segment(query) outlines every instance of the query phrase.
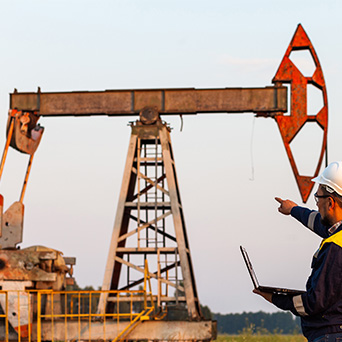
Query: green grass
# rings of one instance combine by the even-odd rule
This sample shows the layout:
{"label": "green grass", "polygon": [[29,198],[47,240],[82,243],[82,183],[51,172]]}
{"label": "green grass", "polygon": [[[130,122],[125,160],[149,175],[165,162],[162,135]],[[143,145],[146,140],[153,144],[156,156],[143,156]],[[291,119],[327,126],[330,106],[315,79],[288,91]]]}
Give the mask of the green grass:
{"label": "green grass", "polygon": [[270,334],[251,334],[229,335],[218,335],[217,339],[214,341],[219,342],[304,342],[308,341],[301,335],[290,335],[274,334],[268,333]]}

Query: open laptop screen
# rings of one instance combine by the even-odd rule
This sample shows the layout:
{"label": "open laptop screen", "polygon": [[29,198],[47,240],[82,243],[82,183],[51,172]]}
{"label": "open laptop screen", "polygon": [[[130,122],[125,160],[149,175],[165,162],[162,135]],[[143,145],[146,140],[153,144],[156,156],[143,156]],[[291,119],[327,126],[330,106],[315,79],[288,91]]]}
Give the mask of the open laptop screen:
{"label": "open laptop screen", "polygon": [[244,247],[240,246],[240,249],[244,260],[246,265],[252,281],[255,289],[257,289],[261,291],[276,294],[280,294],[278,293],[285,294],[296,295],[300,294],[305,293],[305,291],[292,289],[273,287],[267,286],[263,286],[259,284],[257,277],[250,260],[246,250]]}
{"label": "open laptop screen", "polygon": [[253,284],[255,288],[259,288],[259,283],[255,273],[253,267],[246,250],[244,247],[240,246],[240,248],[242,255],[247,267],[249,273],[252,280]]}

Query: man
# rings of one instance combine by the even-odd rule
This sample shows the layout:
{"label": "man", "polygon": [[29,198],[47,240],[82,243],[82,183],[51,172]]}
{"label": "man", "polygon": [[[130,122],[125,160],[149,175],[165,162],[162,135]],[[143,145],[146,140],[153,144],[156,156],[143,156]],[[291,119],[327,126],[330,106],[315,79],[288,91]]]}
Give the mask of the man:
{"label": "man", "polygon": [[306,292],[298,296],[266,293],[255,289],[253,292],[260,295],[281,309],[290,311],[295,315],[300,316],[303,334],[311,342],[323,342],[342,341],[342,161],[330,163],[320,176],[313,179],[319,185],[314,197],[319,211],[313,211],[299,206],[292,201],[275,198],[280,204],[278,211],[285,215],[290,215],[324,239],[313,257],[312,264],[312,271],[306,285]]}

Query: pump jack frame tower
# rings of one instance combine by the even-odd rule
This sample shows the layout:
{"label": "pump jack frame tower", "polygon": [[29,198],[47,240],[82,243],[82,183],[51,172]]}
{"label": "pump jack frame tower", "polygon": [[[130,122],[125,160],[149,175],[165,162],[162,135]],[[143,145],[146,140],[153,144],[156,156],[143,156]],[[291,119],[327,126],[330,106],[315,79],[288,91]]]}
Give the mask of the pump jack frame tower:
{"label": "pump jack frame tower", "polygon": [[[129,278],[129,267],[143,273],[143,269],[129,262],[131,255],[142,254],[145,260],[148,256],[155,255],[157,259],[156,271],[152,274],[158,281],[158,292],[157,301],[160,308],[162,303],[186,301],[190,319],[201,319],[200,307],[197,293],[183,211],[177,179],[169,129],[166,124],[161,122],[158,113],[147,107],[141,114],[141,120],[132,125],[132,131],[124,175],[107,263],[102,290],[119,289],[119,278],[122,265],[127,265],[127,281],[123,289],[130,288],[142,282],[143,277],[132,283]],[[172,214],[175,235],[167,229],[166,218]],[[133,248],[125,247],[128,237],[136,236]],[[135,229],[127,232],[131,219],[136,225]],[[176,296],[168,295],[170,285],[175,289]],[[177,270],[180,265],[183,278],[181,282]],[[104,303],[100,301],[101,310],[105,309]],[[162,285],[165,285],[165,292],[162,296]],[[169,274],[173,271],[173,281],[171,280]],[[178,294],[183,292],[185,296],[181,298]],[[132,216],[132,210],[137,214]],[[126,262],[122,256],[127,256]]]}

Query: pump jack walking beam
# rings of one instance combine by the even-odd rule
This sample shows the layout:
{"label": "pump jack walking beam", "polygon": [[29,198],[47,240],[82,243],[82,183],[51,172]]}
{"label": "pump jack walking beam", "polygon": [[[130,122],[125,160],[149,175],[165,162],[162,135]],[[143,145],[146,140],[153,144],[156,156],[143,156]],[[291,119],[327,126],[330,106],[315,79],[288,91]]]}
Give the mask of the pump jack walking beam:
{"label": "pump jack walking beam", "polygon": [[[117,90],[113,90],[93,92],[74,92],[42,93],[39,88],[37,93],[20,93],[15,90],[10,96],[10,108],[23,112],[28,112],[38,116],[84,116],[97,115],[120,116],[136,116],[146,107],[154,108],[161,115],[190,115],[204,113],[234,113],[253,112],[258,116],[275,118],[281,134],[284,144],[303,202],[307,201],[313,186],[311,179],[317,176],[321,167],[327,143],[328,108],[326,87],[321,66],[312,44],[302,26],[299,24],[275,76],[272,81],[275,86],[262,88],[182,89]],[[300,175],[293,156],[290,145],[293,140],[307,122],[316,122],[323,131],[323,139],[319,159],[313,176]],[[291,53],[297,50],[308,50],[316,66],[312,76],[305,77],[291,60]],[[307,87],[309,83],[322,92],[323,105],[318,113],[307,113]],[[290,115],[284,115],[287,111],[287,88],[283,84],[291,84],[291,92]]]}
{"label": "pump jack walking beam", "polygon": [[244,112],[265,113],[282,113],[287,111],[287,87],[281,87],[251,88],[196,89],[159,89],[137,90],[112,90],[93,92],[25,93],[14,92],[11,96],[11,108],[16,108],[22,111],[36,112],[40,116],[82,116],[97,115],[120,116],[137,116],[144,107],[155,107],[160,115],[171,115],[180,114],[184,115],[202,113],[240,113]]}

